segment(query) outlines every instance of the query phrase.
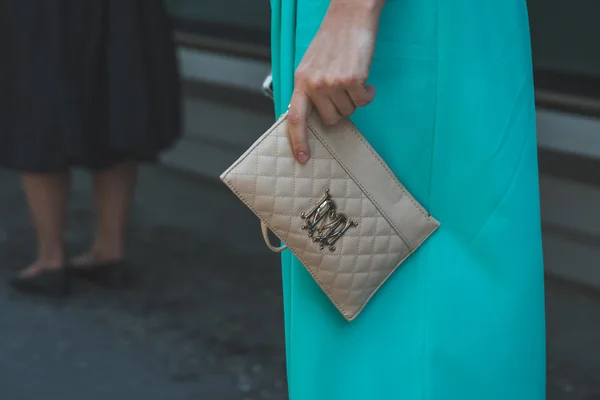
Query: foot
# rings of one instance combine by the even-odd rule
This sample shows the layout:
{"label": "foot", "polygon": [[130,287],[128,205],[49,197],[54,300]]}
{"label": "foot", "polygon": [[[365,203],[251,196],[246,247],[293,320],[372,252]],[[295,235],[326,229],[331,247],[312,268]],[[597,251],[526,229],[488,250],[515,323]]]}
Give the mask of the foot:
{"label": "foot", "polygon": [[55,297],[62,297],[68,294],[70,288],[66,269],[63,262],[57,261],[38,260],[16,274],[10,281],[11,286],[19,291],[31,293],[49,295]]}
{"label": "foot", "polygon": [[92,252],[88,252],[72,259],[70,263],[71,268],[70,273],[76,277],[88,280],[106,287],[125,289],[131,284],[131,276],[126,263],[122,256],[103,256],[99,253]]}
{"label": "foot", "polygon": [[32,278],[46,272],[64,268],[64,260],[38,260],[18,272],[16,276],[23,279]]}
{"label": "foot", "polygon": [[84,268],[82,269],[98,268],[104,266],[121,263],[124,262],[123,256],[115,254],[111,255],[104,253],[89,251],[78,256],[70,260],[70,266],[74,268]]}

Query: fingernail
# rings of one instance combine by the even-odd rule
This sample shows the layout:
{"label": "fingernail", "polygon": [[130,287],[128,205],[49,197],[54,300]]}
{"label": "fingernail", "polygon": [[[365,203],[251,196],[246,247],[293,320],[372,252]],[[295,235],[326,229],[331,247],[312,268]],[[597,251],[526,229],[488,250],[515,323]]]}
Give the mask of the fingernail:
{"label": "fingernail", "polygon": [[308,153],[302,152],[298,152],[297,155],[298,161],[302,162],[300,163],[305,163],[307,162],[309,158],[307,154]]}

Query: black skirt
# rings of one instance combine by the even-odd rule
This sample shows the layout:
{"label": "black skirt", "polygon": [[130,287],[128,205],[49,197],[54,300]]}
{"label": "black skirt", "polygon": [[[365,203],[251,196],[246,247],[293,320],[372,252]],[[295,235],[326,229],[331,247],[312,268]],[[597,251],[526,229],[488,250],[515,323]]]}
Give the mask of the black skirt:
{"label": "black skirt", "polygon": [[74,165],[99,170],[122,160],[154,161],[160,152],[173,144],[181,131],[180,98],[180,85],[171,25],[162,0],[0,0],[0,46],[3,54],[0,63],[0,166],[31,172],[59,171]]}

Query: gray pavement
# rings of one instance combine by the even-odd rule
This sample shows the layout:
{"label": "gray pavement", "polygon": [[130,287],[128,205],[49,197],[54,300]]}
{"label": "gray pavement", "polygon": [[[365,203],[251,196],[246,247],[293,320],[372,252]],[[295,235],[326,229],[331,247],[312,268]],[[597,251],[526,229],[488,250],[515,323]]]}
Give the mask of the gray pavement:
{"label": "gray pavement", "polygon": [[[50,301],[14,294],[0,283],[0,400],[66,399],[133,399],[156,400],[203,399],[284,399],[285,393],[280,283],[276,256],[265,251],[254,218],[219,186],[180,174],[150,168],[143,171],[136,201],[130,238],[129,254],[139,279],[134,288],[126,292],[112,292],[78,282],[74,296],[66,301]],[[0,180],[0,281],[31,260],[33,252],[32,232],[18,181],[11,173],[1,172]],[[83,250],[89,241],[93,220],[90,206],[91,188],[86,176],[78,173],[74,180],[68,239],[73,254]]]}
{"label": "gray pavement", "polygon": [[[148,167],[143,170],[135,205],[128,253],[134,264],[138,280],[131,290],[115,293],[78,282],[75,295],[65,301],[50,301],[11,293],[1,281],[31,260],[34,247],[31,227],[17,178],[12,173],[0,171],[0,362],[0,400],[60,399],[169,400],[205,399],[209,400],[286,399],[280,280],[277,257],[264,248],[256,219],[232,196],[218,184],[158,167]],[[548,400],[600,400],[600,294],[549,278],[547,283],[548,339]],[[90,186],[86,175],[78,173],[74,178],[68,238],[72,253],[86,249],[93,223]]]}

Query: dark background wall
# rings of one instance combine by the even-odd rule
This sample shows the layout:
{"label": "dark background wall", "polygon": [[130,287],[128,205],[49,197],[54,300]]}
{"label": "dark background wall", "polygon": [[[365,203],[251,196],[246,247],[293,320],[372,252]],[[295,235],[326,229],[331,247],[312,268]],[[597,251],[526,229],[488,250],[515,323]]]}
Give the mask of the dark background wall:
{"label": "dark background wall", "polygon": [[600,1],[596,0],[528,0],[535,67],[558,72],[600,78],[600,25],[597,20],[600,15]]}

